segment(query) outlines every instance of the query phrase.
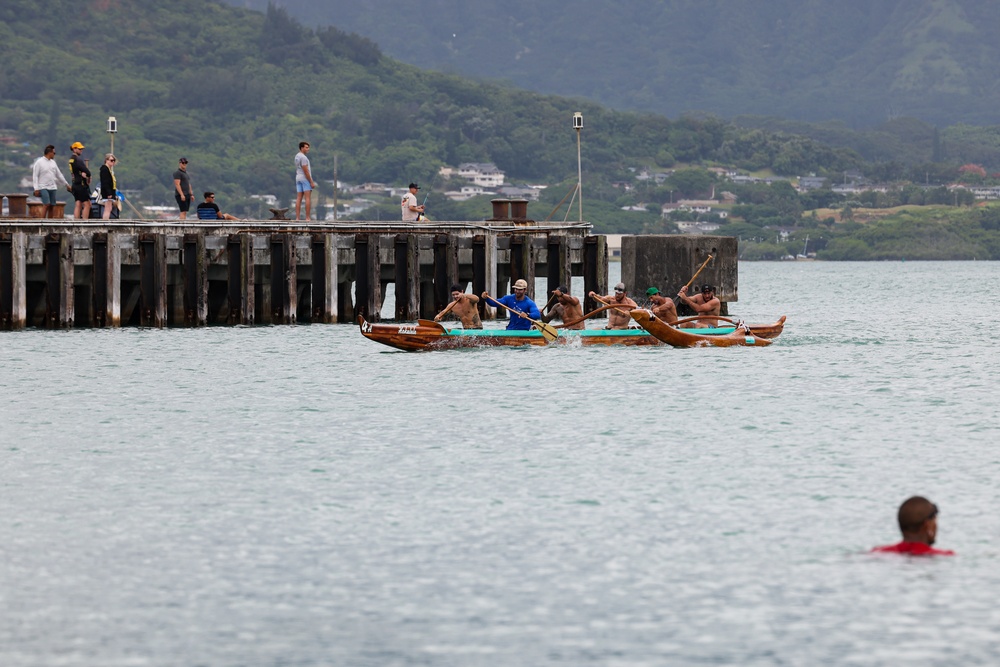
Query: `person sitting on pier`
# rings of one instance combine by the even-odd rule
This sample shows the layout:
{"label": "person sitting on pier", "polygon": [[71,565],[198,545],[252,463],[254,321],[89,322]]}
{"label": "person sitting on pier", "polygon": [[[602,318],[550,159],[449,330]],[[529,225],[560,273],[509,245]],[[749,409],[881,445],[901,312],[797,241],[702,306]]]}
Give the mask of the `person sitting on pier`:
{"label": "person sitting on pier", "polygon": [[638,307],[636,303],[626,295],[626,288],[624,283],[619,282],[614,289],[614,293],[605,297],[600,297],[593,292],[588,295],[608,304],[619,306],[608,310],[608,316],[609,322],[605,329],[628,329],[631,321],[630,311]]}
{"label": "person sitting on pier", "polygon": [[872,553],[895,553],[915,556],[934,555],[955,555],[955,551],[936,549],[932,547],[936,539],[937,523],[936,519],[938,512],[937,506],[922,496],[914,496],[903,502],[898,511],[897,518],[903,540],[896,544],[872,548]]}
{"label": "person sitting on pier", "polygon": [[[513,284],[513,293],[496,300],[500,304],[511,310],[520,312],[535,320],[540,319],[540,312],[534,301],[527,296],[527,281],[519,279]],[[521,330],[526,331],[532,329],[532,324],[529,320],[510,312],[510,318],[506,330]]]}
{"label": "person sitting on pier", "polygon": [[[701,286],[701,293],[691,297],[687,295],[688,287],[683,286],[677,295],[680,299],[700,316],[719,316],[721,312],[721,302],[715,295],[714,287],[708,283]],[[713,319],[704,319],[685,325],[689,328],[709,328],[718,326],[718,321]]]}
{"label": "person sitting on pier", "polygon": [[463,287],[458,284],[452,284],[451,289],[452,302],[434,318],[434,322],[439,322],[450,312],[459,318],[462,323],[464,329],[483,329],[478,307],[479,297],[473,294],[465,293]]}
{"label": "person sitting on pier", "polygon": [[214,192],[204,192],[204,197],[205,201],[197,205],[197,216],[199,220],[228,220],[235,221],[240,219],[235,216],[221,212],[218,205],[215,202],[215,197]]}
{"label": "person sitting on pier", "polygon": [[672,300],[667,298],[655,287],[649,287],[646,293],[652,305],[652,314],[670,325],[678,320],[676,306]]}
{"label": "person sitting on pier", "polygon": [[560,286],[551,293],[557,300],[550,310],[541,318],[543,322],[547,323],[556,318],[561,319],[566,329],[581,330],[586,328],[580,300],[572,296],[568,287]]}

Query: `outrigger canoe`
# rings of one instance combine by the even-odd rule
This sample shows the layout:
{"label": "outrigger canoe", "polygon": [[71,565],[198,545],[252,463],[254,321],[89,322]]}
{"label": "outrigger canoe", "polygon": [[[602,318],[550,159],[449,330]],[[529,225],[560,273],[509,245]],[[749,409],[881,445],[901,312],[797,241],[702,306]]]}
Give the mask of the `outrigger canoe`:
{"label": "outrigger canoe", "polygon": [[[460,328],[450,329],[435,321],[421,319],[415,324],[390,324],[370,323],[360,316],[358,321],[362,335],[369,339],[394,348],[407,351],[440,350],[480,347],[566,345],[591,345],[658,346],[667,343],[648,330],[639,328],[622,330],[589,329],[579,330],[560,329],[557,338],[549,344],[538,330],[515,330],[495,329],[467,330]],[[750,325],[756,336],[763,338],[776,336],[781,333],[784,317],[773,325]],[[698,336],[724,337],[733,334],[735,326],[698,329]]]}
{"label": "outrigger canoe", "polygon": [[[659,341],[671,346],[684,348],[713,346],[718,347],[741,346],[752,346],[757,347],[770,345],[782,332],[786,316],[782,316],[778,321],[772,324],[748,324],[736,323],[723,317],[713,318],[733,323],[733,327],[708,329],[704,328],[695,329],[683,328],[670,324],[658,318],[647,309],[637,309],[630,311],[630,316]],[[689,318],[689,320],[706,319],[702,318]]]}
{"label": "outrigger canoe", "polygon": [[483,347],[517,347],[530,345],[543,346],[548,344],[595,345],[658,346],[661,342],[642,328],[619,330],[590,329],[576,330],[560,329],[556,339],[549,343],[538,330],[516,330],[494,329],[467,330],[460,328],[450,329],[435,321],[421,319],[415,324],[379,324],[367,322],[362,316],[358,320],[362,335],[369,339],[401,350],[412,351]]}

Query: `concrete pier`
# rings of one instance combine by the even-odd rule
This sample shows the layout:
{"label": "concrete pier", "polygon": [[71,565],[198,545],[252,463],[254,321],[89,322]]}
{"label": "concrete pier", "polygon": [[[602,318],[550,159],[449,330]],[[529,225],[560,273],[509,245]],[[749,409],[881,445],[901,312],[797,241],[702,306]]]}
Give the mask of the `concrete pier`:
{"label": "concrete pier", "polygon": [[[507,294],[511,283],[521,277],[529,282],[529,293],[544,303],[548,294],[533,295],[535,276],[545,277],[549,291],[574,276],[583,276],[587,289],[607,293],[607,245],[603,237],[590,235],[587,223],[537,223],[526,218],[430,224],[353,221],[326,224],[279,221],[208,222],[195,220],[154,223],[135,220],[93,221],[18,219],[0,219],[0,329],[140,326],[145,327],[353,322],[357,314],[378,322],[387,286],[395,284],[395,319],[406,321],[432,317],[449,303],[451,285],[457,283],[496,296]],[[495,310],[482,303],[482,318],[497,318]]]}
{"label": "concrete pier", "polygon": [[[641,236],[623,236],[621,253],[622,279],[633,297],[644,298],[646,289],[654,285],[669,298],[674,296],[682,286],[688,283],[710,255],[712,259],[706,264],[689,289],[692,294],[704,284],[712,284],[722,304],[722,315],[728,315],[727,303],[738,301],[738,240],[733,237],[698,235],[645,235]],[[683,315],[692,314],[682,303],[678,313]]]}

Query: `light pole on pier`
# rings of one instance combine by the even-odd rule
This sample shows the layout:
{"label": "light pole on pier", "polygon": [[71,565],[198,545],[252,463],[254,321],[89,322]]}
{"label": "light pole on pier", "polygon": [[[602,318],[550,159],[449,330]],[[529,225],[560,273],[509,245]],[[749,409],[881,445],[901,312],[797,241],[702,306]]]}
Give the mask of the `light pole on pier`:
{"label": "light pole on pier", "polygon": [[114,137],[118,130],[117,127],[117,119],[113,116],[109,116],[107,120],[107,128],[106,132],[110,135],[110,152],[114,155]]}
{"label": "light pole on pier", "polygon": [[579,202],[579,222],[583,223],[582,214],[582,177],[581,154],[581,131],[583,127],[583,117],[581,112],[575,112],[573,116],[573,126],[577,133],[578,155],[578,181],[577,194]]}

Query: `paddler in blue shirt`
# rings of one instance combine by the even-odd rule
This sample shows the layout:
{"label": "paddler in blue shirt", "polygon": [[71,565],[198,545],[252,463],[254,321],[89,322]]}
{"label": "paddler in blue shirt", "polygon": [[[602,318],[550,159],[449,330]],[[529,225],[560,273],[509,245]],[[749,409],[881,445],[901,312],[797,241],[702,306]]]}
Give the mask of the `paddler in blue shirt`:
{"label": "paddler in blue shirt", "polygon": [[[540,317],[540,311],[534,301],[527,296],[527,284],[525,280],[519,279],[513,284],[513,293],[496,300],[508,309],[520,312],[537,321]],[[509,322],[506,328],[508,330],[529,330],[533,327],[529,320],[511,313]]]}

